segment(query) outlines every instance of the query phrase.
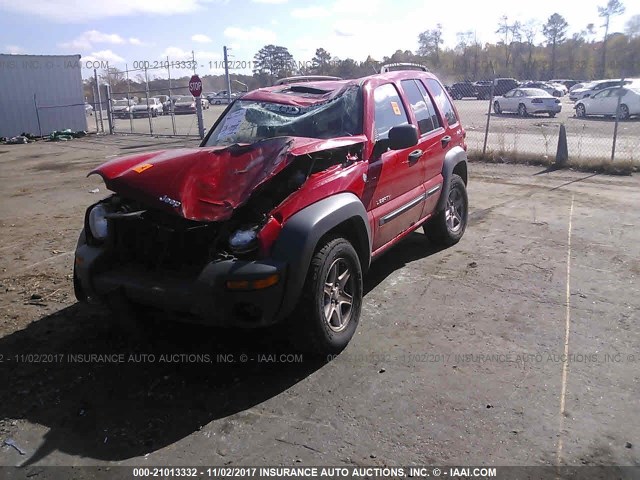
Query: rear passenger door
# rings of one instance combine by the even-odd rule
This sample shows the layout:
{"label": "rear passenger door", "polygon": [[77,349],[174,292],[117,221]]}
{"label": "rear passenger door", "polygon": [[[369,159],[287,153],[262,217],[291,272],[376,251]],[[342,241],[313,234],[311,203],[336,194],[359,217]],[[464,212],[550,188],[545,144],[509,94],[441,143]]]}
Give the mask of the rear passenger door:
{"label": "rear passenger door", "polygon": [[425,186],[427,208],[424,208],[421,217],[428,215],[431,210],[431,205],[435,206],[442,184],[442,169],[445,153],[448,149],[449,144],[443,123],[439,115],[432,99],[422,82],[418,79],[411,79],[400,82],[414,118],[412,119],[418,128],[420,136],[417,148],[423,153],[418,162],[421,176]]}
{"label": "rear passenger door", "polygon": [[393,83],[377,86],[374,91],[374,132],[376,141],[373,155],[370,159],[364,196],[367,209],[371,214],[373,222],[373,248],[374,252],[414,225],[420,219],[424,201],[424,175],[421,164],[412,153],[420,147],[416,146],[400,150],[390,150],[386,147],[389,132],[393,127],[410,123],[405,106],[398,91]]}

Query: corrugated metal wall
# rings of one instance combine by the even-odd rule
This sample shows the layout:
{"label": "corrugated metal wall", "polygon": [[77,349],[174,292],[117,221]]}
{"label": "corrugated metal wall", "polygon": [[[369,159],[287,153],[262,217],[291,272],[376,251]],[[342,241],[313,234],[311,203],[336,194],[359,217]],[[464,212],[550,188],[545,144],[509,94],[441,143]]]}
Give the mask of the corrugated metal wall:
{"label": "corrugated metal wall", "polygon": [[[61,56],[15,55],[0,55],[0,136],[15,136],[23,132],[46,135],[55,130],[70,128],[74,130],[87,130],[87,123],[84,106],[84,99],[79,55]],[[34,94],[38,107],[37,114]],[[38,122],[39,115],[40,129]]]}

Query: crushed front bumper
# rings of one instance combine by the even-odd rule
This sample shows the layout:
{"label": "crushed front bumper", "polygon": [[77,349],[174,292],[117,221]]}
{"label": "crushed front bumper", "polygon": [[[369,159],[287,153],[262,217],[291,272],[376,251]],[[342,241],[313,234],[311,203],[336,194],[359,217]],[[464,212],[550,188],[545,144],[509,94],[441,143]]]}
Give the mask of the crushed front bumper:
{"label": "crushed front bumper", "polygon": [[[76,296],[101,300],[108,295],[121,295],[132,302],[165,310],[191,314],[194,321],[210,325],[227,326],[256,327],[270,325],[277,321],[285,290],[286,264],[272,260],[248,261],[233,259],[209,262],[195,277],[144,269],[141,265],[115,265],[104,248],[82,244],[77,247],[75,257],[74,280],[76,287]],[[249,289],[254,282],[273,278],[277,277],[277,282],[265,288]],[[248,284],[246,289],[228,288],[228,281],[236,285]]]}

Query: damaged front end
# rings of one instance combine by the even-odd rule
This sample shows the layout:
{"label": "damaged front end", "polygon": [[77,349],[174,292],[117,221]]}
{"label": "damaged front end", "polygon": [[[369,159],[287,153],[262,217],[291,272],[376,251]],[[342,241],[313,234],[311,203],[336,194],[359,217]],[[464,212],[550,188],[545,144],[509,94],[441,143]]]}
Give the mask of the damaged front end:
{"label": "damaged front end", "polygon": [[285,290],[287,275],[287,259],[270,258],[270,251],[289,215],[331,191],[332,182],[339,182],[341,190],[353,175],[339,175],[361,159],[364,136],[355,136],[328,140],[276,137],[250,144],[150,153],[127,157],[108,163],[91,172],[102,176],[107,187],[116,193],[89,208],[85,217],[85,229],[76,251],[75,278],[80,295],[101,298],[115,294],[140,304],[192,314],[206,323],[222,325],[260,326],[276,321]]}

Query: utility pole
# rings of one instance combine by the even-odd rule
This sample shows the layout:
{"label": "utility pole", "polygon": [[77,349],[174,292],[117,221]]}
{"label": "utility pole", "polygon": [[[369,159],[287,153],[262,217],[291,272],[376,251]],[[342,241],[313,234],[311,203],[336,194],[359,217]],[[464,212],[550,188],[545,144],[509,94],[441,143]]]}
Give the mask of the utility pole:
{"label": "utility pole", "polygon": [[224,61],[225,69],[225,76],[227,88],[227,97],[228,103],[231,103],[231,85],[229,73],[228,62],[228,48],[225,46],[223,46]]}

